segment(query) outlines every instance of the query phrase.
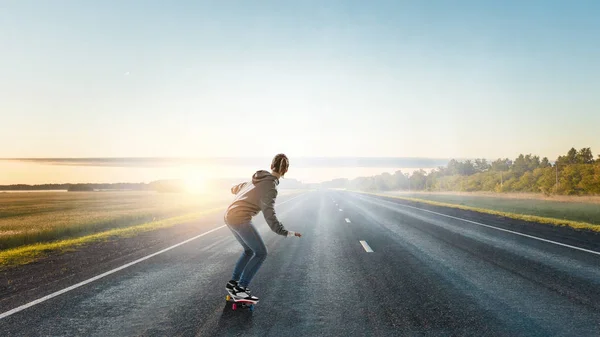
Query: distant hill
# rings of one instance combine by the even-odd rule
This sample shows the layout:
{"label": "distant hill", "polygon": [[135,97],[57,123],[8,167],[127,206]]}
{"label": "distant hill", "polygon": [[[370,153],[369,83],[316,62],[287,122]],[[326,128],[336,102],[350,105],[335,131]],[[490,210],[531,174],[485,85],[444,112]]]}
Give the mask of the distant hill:
{"label": "distant hill", "polygon": [[91,186],[87,184],[77,184],[69,186],[68,191],[71,192],[93,192],[94,190],[95,189]]}
{"label": "distant hill", "polygon": [[78,189],[86,188],[94,190],[150,190],[150,185],[143,183],[82,183],[76,184],[66,183],[64,184],[38,184],[32,185],[22,184],[4,185],[0,185],[0,191],[36,191],[57,190],[69,190],[73,188]]}
{"label": "distant hill", "polygon": [[[77,191],[105,191],[118,190],[122,191],[126,190],[131,191],[154,191],[166,193],[184,192],[186,189],[185,181],[174,179],[172,180],[159,180],[148,183],[80,183],[74,184],[70,183],[60,184],[42,184],[30,185],[24,184],[0,185],[0,191],[43,191],[54,190]],[[206,183],[206,191],[223,190],[228,190],[234,185],[242,182],[251,180],[250,176],[249,178],[235,178],[213,179]],[[295,179],[290,179],[286,178],[280,180],[279,189],[298,189],[305,188],[306,185]]]}

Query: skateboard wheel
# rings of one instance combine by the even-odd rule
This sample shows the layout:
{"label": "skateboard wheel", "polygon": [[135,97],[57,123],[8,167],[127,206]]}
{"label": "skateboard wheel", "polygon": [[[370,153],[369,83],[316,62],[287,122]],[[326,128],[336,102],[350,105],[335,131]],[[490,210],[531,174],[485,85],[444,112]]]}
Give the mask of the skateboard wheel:
{"label": "skateboard wheel", "polygon": [[226,297],[226,301],[229,301],[231,299],[230,295],[227,295]]}
{"label": "skateboard wheel", "polygon": [[254,305],[253,304],[249,306],[249,310],[252,311],[254,311]]}
{"label": "skateboard wheel", "polygon": [[234,303],[232,306],[232,310],[236,310],[237,308],[237,304]]}

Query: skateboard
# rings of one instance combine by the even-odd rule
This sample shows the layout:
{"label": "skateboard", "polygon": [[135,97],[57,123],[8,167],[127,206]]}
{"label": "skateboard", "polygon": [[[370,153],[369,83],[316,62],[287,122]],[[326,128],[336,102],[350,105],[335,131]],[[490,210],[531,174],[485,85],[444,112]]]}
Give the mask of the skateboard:
{"label": "skateboard", "polygon": [[[259,301],[255,301],[243,299],[236,299],[230,291],[226,291],[229,293],[226,297],[226,301],[229,302],[233,302],[232,305],[232,310],[236,310],[239,308],[247,308],[251,311],[254,311],[255,305]],[[242,303],[239,305],[238,307],[238,303]]]}

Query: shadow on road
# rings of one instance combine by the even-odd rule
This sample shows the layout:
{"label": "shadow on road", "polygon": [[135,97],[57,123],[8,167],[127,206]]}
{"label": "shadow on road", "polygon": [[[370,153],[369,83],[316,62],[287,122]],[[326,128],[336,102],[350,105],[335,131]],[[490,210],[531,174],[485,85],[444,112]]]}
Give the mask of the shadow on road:
{"label": "shadow on road", "polygon": [[244,334],[253,328],[253,312],[246,308],[239,308],[234,311],[231,307],[231,303],[225,303],[221,316],[218,322],[218,331],[226,331],[228,335],[233,334]]}

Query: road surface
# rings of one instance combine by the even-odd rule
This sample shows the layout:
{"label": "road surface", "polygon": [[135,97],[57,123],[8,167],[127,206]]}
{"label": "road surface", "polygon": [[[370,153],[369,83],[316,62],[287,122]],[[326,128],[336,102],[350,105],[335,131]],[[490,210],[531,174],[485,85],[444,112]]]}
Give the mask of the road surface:
{"label": "road surface", "polygon": [[[279,217],[288,229],[301,232],[303,238],[285,238],[271,233],[260,214],[256,221],[269,250],[269,255],[249,288],[261,299],[254,311],[232,311],[225,301],[224,286],[242,249],[227,228],[218,223],[199,227],[197,235],[219,228],[186,243],[0,319],[0,336],[372,336],[600,336],[600,255],[595,237],[568,231],[539,231],[539,238],[516,234],[522,232],[509,220],[477,213],[438,207],[416,207],[403,201],[342,191],[326,190],[307,192],[276,206]],[[525,234],[535,236],[535,230]]]}

